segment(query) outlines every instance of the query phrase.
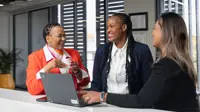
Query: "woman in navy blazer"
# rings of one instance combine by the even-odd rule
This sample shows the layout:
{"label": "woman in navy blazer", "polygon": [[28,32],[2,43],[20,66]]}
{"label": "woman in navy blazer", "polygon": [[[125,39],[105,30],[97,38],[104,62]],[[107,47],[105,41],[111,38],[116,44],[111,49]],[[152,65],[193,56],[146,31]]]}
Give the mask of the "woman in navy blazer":
{"label": "woman in navy blazer", "polygon": [[[127,48],[125,54],[126,57],[124,69],[124,74],[122,71],[121,75],[123,75],[124,79],[118,79],[123,81],[121,82],[126,84],[128,84],[128,92],[123,93],[119,92],[117,93],[124,94],[137,94],[146,82],[150,76],[151,72],[151,68],[153,60],[152,55],[149,48],[146,44],[143,44],[135,41],[132,34],[132,23],[128,15],[127,15],[123,13],[116,13],[109,17],[108,22],[107,24],[108,28],[107,30],[109,43],[106,44],[102,46],[99,46],[96,52],[93,69],[93,80],[91,86],[91,90],[102,92],[102,91],[107,92],[109,88],[108,87],[108,78],[110,75],[110,71],[113,66],[118,66],[116,65],[111,65],[112,55],[113,46],[116,45],[120,50],[120,46],[121,44],[121,50],[122,48],[127,42]],[[119,74],[115,74],[113,75],[117,75]],[[120,81],[119,84],[121,83]]]}

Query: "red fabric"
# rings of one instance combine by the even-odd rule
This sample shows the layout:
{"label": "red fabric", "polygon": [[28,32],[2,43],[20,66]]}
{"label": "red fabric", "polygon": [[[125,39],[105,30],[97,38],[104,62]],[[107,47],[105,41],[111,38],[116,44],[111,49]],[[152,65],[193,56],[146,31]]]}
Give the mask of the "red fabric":
{"label": "red fabric", "polygon": [[[45,94],[43,85],[41,80],[36,79],[36,74],[49,62],[46,62],[45,55],[43,49],[39,49],[41,50],[38,50],[29,55],[28,60],[28,66],[26,71],[27,73],[26,85],[29,93],[33,95],[36,95]],[[85,71],[87,70],[85,68],[81,61],[80,55],[79,55],[78,51],[77,51],[73,49],[65,49],[66,52],[71,56],[71,60],[78,63],[79,67]],[[82,79],[78,84],[75,76],[73,76],[74,83],[77,90],[81,90],[79,89],[83,86],[89,85],[87,84],[91,81],[90,80],[89,76],[83,79]],[[60,72],[59,68],[54,68],[49,72],[54,73],[60,73]]]}

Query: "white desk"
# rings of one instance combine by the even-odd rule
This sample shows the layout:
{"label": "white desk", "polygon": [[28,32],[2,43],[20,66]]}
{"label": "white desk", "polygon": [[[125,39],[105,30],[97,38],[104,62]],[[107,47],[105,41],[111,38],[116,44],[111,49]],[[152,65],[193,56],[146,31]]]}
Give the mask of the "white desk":
{"label": "white desk", "polygon": [[4,89],[0,89],[0,111],[3,112],[161,112],[161,110],[147,109],[133,109],[121,108],[114,106],[106,104],[101,104],[92,106],[84,107],[82,108],[69,106],[56,104],[45,102],[37,102],[35,99],[42,96],[32,96],[27,92],[12,90]]}

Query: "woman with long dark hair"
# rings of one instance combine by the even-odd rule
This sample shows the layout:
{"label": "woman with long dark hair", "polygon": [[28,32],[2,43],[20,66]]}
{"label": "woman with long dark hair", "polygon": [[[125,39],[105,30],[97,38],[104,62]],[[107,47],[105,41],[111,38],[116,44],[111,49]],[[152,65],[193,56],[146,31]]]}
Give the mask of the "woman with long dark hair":
{"label": "woman with long dark hair", "polygon": [[110,104],[122,107],[135,108],[151,108],[167,110],[185,112],[199,112],[198,101],[196,93],[196,72],[195,72],[192,60],[189,54],[189,40],[185,23],[182,17],[175,13],[169,12],[171,13],[166,13],[162,14],[156,23],[152,34],[153,36],[153,46],[161,50],[161,54],[160,58],[153,66],[152,71],[152,75],[144,86],[138,94],[124,95],[120,94],[106,93],[102,94],[98,92],[90,91],[81,91],[82,96],[85,101],[89,103],[95,102],[103,101]]}

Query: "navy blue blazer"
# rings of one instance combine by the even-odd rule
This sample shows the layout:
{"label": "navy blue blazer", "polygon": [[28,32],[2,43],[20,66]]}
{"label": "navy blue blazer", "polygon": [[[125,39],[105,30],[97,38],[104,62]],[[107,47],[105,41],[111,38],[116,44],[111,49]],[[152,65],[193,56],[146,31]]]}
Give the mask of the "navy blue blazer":
{"label": "navy blue blazer", "polygon": [[[151,53],[149,47],[145,44],[144,44],[134,41],[134,46],[130,46],[133,47],[131,52],[130,53],[130,57],[132,61],[130,63],[129,70],[128,70],[130,75],[128,77],[128,85],[129,93],[132,94],[137,94],[149,78],[151,73],[151,69],[153,62],[152,54]],[[107,66],[106,63],[108,59],[108,55],[109,49],[112,44],[111,43],[107,43],[107,44],[98,47],[96,51],[94,62],[93,71],[93,80],[91,84],[91,90],[102,92],[101,91],[107,92],[107,76],[108,74],[106,72],[105,66]]]}

